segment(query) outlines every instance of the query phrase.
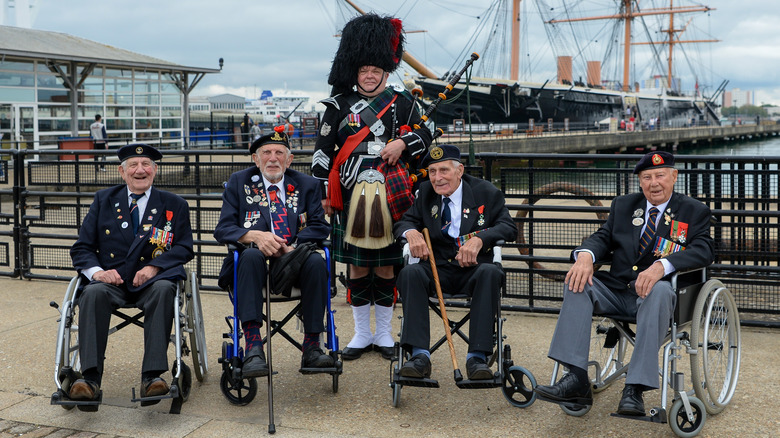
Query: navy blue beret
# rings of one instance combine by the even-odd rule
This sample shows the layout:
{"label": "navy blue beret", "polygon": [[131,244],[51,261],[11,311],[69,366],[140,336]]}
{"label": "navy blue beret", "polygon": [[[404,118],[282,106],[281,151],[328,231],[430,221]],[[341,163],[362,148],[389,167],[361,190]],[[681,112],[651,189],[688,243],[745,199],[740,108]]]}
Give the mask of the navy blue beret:
{"label": "navy blue beret", "polygon": [[674,157],[671,153],[662,151],[657,152],[652,152],[648,153],[642,157],[635,167],[633,173],[637,174],[649,168],[674,168]]}
{"label": "navy blue beret", "polygon": [[421,163],[422,168],[426,168],[431,164],[447,160],[451,160],[460,162],[460,152],[459,148],[453,145],[445,144],[432,147],[424,157]]}
{"label": "navy blue beret", "polygon": [[133,157],[147,157],[154,161],[162,160],[162,154],[155,148],[146,144],[139,143],[137,144],[132,144],[121,147],[117,152],[117,154],[121,162]]}
{"label": "navy blue beret", "polygon": [[289,149],[290,148],[287,134],[284,131],[284,126],[278,126],[274,128],[274,132],[270,134],[265,135],[259,138],[252,143],[249,148],[250,154],[254,154],[256,150],[266,144],[281,144],[285,146]]}

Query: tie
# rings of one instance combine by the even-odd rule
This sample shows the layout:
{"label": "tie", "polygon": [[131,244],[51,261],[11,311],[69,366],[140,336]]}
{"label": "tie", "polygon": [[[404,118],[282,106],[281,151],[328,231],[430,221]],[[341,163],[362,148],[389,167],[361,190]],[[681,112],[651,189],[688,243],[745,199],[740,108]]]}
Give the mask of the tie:
{"label": "tie", "polygon": [[287,219],[287,213],[277,193],[278,188],[275,184],[269,187],[269,196],[272,203],[270,207],[272,225],[275,234],[285,239],[289,243],[291,235]]}
{"label": "tie", "polygon": [[649,217],[646,226],[645,230],[641,238],[640,245],[639,253],[642,254],[646,248],[654,239],[656,232],[656,220],[659,210],[655,207],[651,207],[649,211]]}
{"label": "tie", "polygon": [[137,194],[131,193],[130,195],[132,199],[130,206],[130,210],[133,228],[133,234],[137,234],[138,227],[140,222],[137,201],[146,194]]}
{"label": "tie", "polygon": [[442,234],[446,237],[451,237],[448,232],[451,222],[451,214],[449,204],[451,201],[449,197],[444,197],[442,201],[443,202],[442,217]]}

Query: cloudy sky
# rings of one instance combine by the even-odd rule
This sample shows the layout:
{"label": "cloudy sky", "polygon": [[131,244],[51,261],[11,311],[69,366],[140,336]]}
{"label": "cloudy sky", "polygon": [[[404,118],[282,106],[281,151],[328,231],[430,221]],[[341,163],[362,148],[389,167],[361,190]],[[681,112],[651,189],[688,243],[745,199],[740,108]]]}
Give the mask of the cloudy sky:
{"label": "cloudy sky", "polygon": [[[225,60],[223,73],[205,76],[193,95],[212,95],[227,92],[253,98],[264,89],[305,93],[317,100],[327,96],[329,90],[326,81],[338,40],[334,35],[342,28],[349,11],[340,0],[288,0],[284,1],[250,0],[191,1],[135,0],[131,2],[38,0],[38,11],[33,28],[70,34],[184,65],[217,68],[220,56]],[[780,7],[767,0],[711,0],[708,4],[715,11],[676,17],[675,28],[687,27],[681,39],[719,39],[720,43],[701,45],[696,49],[684,46],[689,59],[679,60],[676,69],[696,64],[699,84],[704,93],[712,92],[724,79],[729,81],[727,89],[755,90],[757,104],[767,103],[780,104],[780,31]],[[481,26],[489,26],[494,13],[488,9],[495,0],[354,0],[361,8],[402,17],[406,31],[421,30],[425,32],[407,34],[407,49],[439,74],[463,63],[471,51],[483,52],[484,42],[469,46],[469,36]],[[542,19],[561,17],[561,8],[555,9],[555,1],[525,0],[523,4],[528,35],[523,45],[521,79],[541,82],[555,77],[554,56],[580,51],[587,59],[601,59],[599,38],[610,40],[604,23],[591,25],[602,31],[600,36],[549,43]],[[616,0],[566,0],[581,12],[603,13],[603,6],[615,5]],[[696,80],[691,73],[680,70],[684,89],[692,90]],[[647,18],[648,30],[637,24],[633,27],[643,34],[654,32],[652,18]],[[636,66],[640,81],[656,72]],[[611,66],[604,65],[602,79],[611,78]],[[639,5],[649,9],[651,0],[642,0]],[[491,45],[493,51],[502,51],[498,42]],[[677,0],[675,6],[692,2]],[[575,77],[579,74],[575,60]]]}

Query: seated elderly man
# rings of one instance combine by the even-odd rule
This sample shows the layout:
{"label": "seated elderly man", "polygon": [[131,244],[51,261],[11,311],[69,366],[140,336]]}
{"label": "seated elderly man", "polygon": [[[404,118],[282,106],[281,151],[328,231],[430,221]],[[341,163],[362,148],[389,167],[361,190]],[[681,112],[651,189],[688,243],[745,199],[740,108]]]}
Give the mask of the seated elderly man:
{"label": "seated elderly man", "polygon": [[[492,379],[493,373],[487,364],[487,357],[493,351],[493,331],[503,273],[492,261],[492,248],[498,240],[511,241],[516,238],[516,228],[505,205],[503,194],[490,182],[465,175],[458,148],[449,144],[431,148],[421,165],[428,168],[430,180],[421,184],[418,196],[411,207],[394,227],[395,237],[407,239],[412,256],[428,261],[429,251],[421,231],[425,228],[430,229],[430,240],[443,293],[468,293],[471,297],[471,321],[469,325],[469,346],[466,365],[468,379],[473,380]],[[404,318],[401,345],[413,355],[401,368],[400,375],[405,377],[428,378],[431,374],[428,298],[436,293],[430,262],[405,265],[398,277],[398,290],[402,297]]]}
{"label": "seated elderly man", "polygon": [[[260,330],[263,318],[262,309],[263,297],[261,292],[267,283],[266,258],[275,259],[291,251],[300,243],[321,241],[327,238],[329,231],[321,201],[319,183],[312,177],[288,168],[293,160],[287,136],[282,127],[276,127],[274,133],[262,136],[251,144],[249,151],[255,165],[231,175],[224,192],[220,218],[214,232],[216,240],[225,244],[239,243],[243,248],[238,261],[237,284],[234,289],[238,305],[238,316],[245,334],[246,350],[242,370],[244,377],[258,377],[267,375],[269,371],[264,352]],[[299,276],[293,284],[301,289],[302,311],[304,330],[302,368],[326,368],[334,366],[333,358],[320,349],[319,336],[324,330],[324,315],[328,295],[327,268],[322,255],[313,252],[304,263]],[[225,290],[233,285],[233,256],[228,256],[224,261],[218,284]]]}
{"label": "seated elderly man", "polygon": [[79,312],[79,351],[83,377],[72,384],[68,397],[73,400],[95,400],[99,398],[111,313],[121,307],[134,306],[144,311],[144,354],[142,373],[141,397],[158,396],[168,393],[169,387],[159,375],[168,370],[167,351],[174,313],[174,296],[177,282],[186,276],[183,266],[193,258],[193,243],[188,204],[180,196],[153,188],[153,183],[162,154],[156,149],[143,143],[120,147],[118,154],[121,163],[118,169],[125,184],[98,191],[79,231],[79,237],[70,251],[74,266],[89,282],[84,288],[78,300]]}
{"label": "seated elderly man", "polygon": [[[592,404],[592,393],[587,371],[592,313],[636,316],[636,340],[618,410],[619,415],[645,415],[642,392],[659,388],[658,351],[669,328],[676,300],[669,278],[673,272],[708,266],[713,260],[713,241],[709,233],[711,212],[703,203],[673,191],[678,172],[674,167],[674,156],[666,152],[652,152],[645,155],[636,165],[633,173],[638,175],[641,192],[617,197],[612,202],[609,216],[605,224],[571,253],[575,262],[565,277],[564,299],[548,356],[568,368],[569,372],[554,385],[534,388],[540,399],[558,403]],[[600,271],[594,274],[594,261],[612,259],[609,272]]]}

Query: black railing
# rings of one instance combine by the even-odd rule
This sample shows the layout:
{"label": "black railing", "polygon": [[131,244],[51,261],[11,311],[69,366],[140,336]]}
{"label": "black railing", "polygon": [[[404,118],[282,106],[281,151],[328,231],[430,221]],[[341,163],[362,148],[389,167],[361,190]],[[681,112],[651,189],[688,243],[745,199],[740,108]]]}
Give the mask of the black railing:
{"label": "black railing", "polygon": [[[477,164],[466,169],[470,174],[490,180],[502,190],[519,231],[519,238],[503,249],[507,283],[504,304],[509,309],[556,313],[562,299],[562,279],[568,269],[570,251],[599,227],[608,214],[610,201],[616,196],[640,190],[632,170],[639,155],[477,154]],[[716,242],[716,263],[710,268],[711,276],[720,279],[734,294],[739,308],[753,324],[780,326],[780,249],[780,204],[780,157],[688,156],[677,156],[679,175],[675,190],[690,195],[711,206],[715,219],[711,232]],[[93,159],[83,160],[80,155],[93,155],[96,151],[9,151],[2,152],[12,158],[3,162],[0,177],[0,275],[28,278],[68,279],[73,275],[69,252],[96,190],[122,183],[113,161],[109,161],[107,173],[97,170]],[[223,184],[233,172],[253,165],[245,151],[221,150],[166,150],[154,186],[177,193],[190,202],[196,257],[188,266],[197,273],[204,289],[216,289],[216,279],[226,250],[211,236],[219,216]],[[297,150],[293,168],[309,173],[311,150]],[[73,155],[73,161],[58,160],[59,155]]]}

